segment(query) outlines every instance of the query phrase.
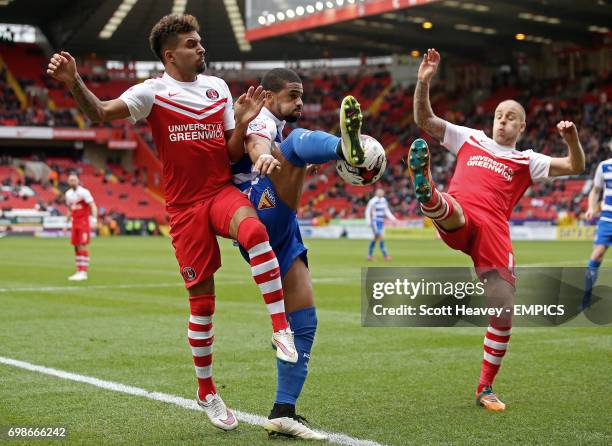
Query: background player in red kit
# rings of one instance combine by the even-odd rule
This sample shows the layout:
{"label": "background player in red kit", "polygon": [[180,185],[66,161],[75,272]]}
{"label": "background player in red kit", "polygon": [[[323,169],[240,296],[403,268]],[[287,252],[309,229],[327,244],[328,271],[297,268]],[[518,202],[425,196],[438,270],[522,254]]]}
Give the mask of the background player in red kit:
{"label": "background player in red kit", "polygon": [[65,192],[65,202],[70,211],[68,219],[68,223],[72,222],[71,239],[71,243],[74,247],[75,252],[76,272],[67,279],[74,281],[88,280],[89,253],[87,246],[90,241],[90,215],[97,221],[97,208],[89,190],[81,186],[77,174],[73,173],[68,176],[69,189]]}
{"label": "background player in red kit", "polygon": [[556,127],[568,147],[568,157],[554,158],[530,150],[518,151],[515,144],[526,127],[524,108],[514,100],[503,100],[495,109],[492,140],[481,131],[454,125],[434,115],[429,98],[429,83],[436,71],[440,61],[440,54],[431,48],[424,56],[418,72],[418,80],[414,95],[414,115],[416,124],[432,136],[457,157],[456,167],[447,193],[440,193],[431,179],[427,143],[421,139],[414,140],[410,150],[409,163],[415,192],[424,214],[433,220],[442,238],[449,247],[465,252],[472,258],[477,274],[484,284],[487,303],[492,306],[510,309],[507,316],[491,319],[484,340],[484,355],[476,397],[477,403],[489,410],[504,411],[505,406],[492,391],[492,384],[506,352],[511,333],[511,312],[515,293],[514,258],[508,223],[513,208],[533,181],[541,178],[577,174],[585,170],[585,158],[575,125],[568,121],[559,122]]}
{"label": "background player in red kit", "polygon": [[215,303],[213,274],[221,265],[216,235],[235,239],[248,251],[253,278],[259,286],[272,320],[277,358],[294,364],[297,359],[293,336],[286,320],[279,266],[264,226],[259,220],[248,198],[231,184],[230,161],[237,161],[244,153],[244,138],[248,123],[259,114],[265,98],[261,88],[251,89],[237,100],[234,120],[233,101],[227,84],[220,78],[202,75],[206,66],[198,22],[192,15],[174,15],[164,16],[153,28],[149,40],[153,51],[164,65],[165,71],[161,77],[148,80],[131,88],[114,100],[100,101],[85,85],[77,72],[75,61],[69,53],[63,52],[52,57],[47,70],[48,74],[67,84],[80,107],[94,122],[128,118],[132,122],[146,118],[149,122],[162,164],[166,204],[170,219],[172,242],[182,275],[189,293],[190,311],[188,337],[192,350],[198,383],[196,399],[216,427],[226,430],[234,429],[238,422],[217,393],[212,377],[212,346],[214,338],[212,319]]}

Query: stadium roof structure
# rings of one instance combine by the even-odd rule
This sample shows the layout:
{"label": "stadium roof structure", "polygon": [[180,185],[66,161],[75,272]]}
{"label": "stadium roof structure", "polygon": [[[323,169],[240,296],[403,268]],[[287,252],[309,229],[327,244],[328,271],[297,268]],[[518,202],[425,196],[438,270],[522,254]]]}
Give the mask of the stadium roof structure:
{"label": "stadium roof structure", "polygon": [[[40,27],[54,49],[64,48],[77,55],[95,53],[100,57],[111,60],[155,60],[148,44],[149,32],[158,19],[178,6],[198,18],[209,59],[215,61],[290,60],[385,55],[394,53],[405,54],[430,47],[476,61],[504,61],[515,51],[538,54],[542,45],[561,43],[560,47],[591,47],[611,44],[610,23],[612,8],[608,0],[476,0],[470,1],[444,0],[302,0],[44,0],[0,0],[0,22],[28,24]],[[240,43],[235,34],[248,20],[249,24],[242,32],[252,39],[248,44]],[[288,7],[295,8],[297,4],[313,13],[289,14]],[[101,32],[115,20],[110,37],[100,38]],[[122,7],[121,17],[111,20]],[[245,10],[248,6],[251,12],[247,20]],[[252,11],[254,3],[259,5],[259,10]],[[232,20],[231,8],[236,11]],[[241,51],[246,47],[250,46],[250,51]]]}

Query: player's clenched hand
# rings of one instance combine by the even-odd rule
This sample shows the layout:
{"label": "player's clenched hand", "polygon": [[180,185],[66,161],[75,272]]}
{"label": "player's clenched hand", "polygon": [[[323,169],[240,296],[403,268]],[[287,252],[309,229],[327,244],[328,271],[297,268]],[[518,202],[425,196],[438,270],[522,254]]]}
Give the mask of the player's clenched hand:
{"label": "player's clenched hand", "polygon": [[257,160],[253,168],[253,171],[259,174],[263,177],[270,174],[276,170],[280,170],[280,162],[276,159],[270,154],[261,154]]}
{"label": "player's clenched hand", "polygon": [[244,92],[236,101],[234,105],[234,112],[236,124],[247,124],[256,117],[258,116],[264,104],[267,92],[263,88],[262,86],[259,86],[255,89],[252,85],[245,94]]}
{"label": "player's clenched hand", "polygon": [[585,214],[585,217],[587,221],[592,220],[598,213],[597,211],[592,209],[588,209]]}
{"label": "player's clenched hand", "polygon": [[436,72],[440,61],[440,54],[434,49],[428,49],[424,55],[418,71],[418,80],[422,82],[429,82]]}
{"label": "player's clenched hand", "polygon": [[67,52],[61,51],[60,53],[56,53],[52,56],[48,65],[47,74],[60,81],[67,83],[71,82],[75,79],[77,71],[75,59]]}
{"label": "player's clenched hand", "polygon": [[570,121],[561,121],[556,125],[560,135],[568,145],[574,145],[578,143],[578,132],[576,127],[574,123]]}

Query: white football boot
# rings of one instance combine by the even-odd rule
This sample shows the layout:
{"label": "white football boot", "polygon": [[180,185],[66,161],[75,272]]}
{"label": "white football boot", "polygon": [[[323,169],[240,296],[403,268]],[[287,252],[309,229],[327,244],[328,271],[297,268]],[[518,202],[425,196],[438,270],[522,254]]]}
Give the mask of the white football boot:
{"label": "white football boot", "polygon": [[204,402],[199,397],[198,392],[196,392],[196,400],[199,406],[203,408],[206,414],[214,426],[223,430],[228,431],[235,429],[238,425],[238,422],[231,410],[227,408],[221,397],[217,394],[207,394]]}
{"label": "white football boot", "polygon": [[326,440],[328,439],[327,435],[314,431],[304,424],[304,418],[296,414],[294,417],[283,417],[268,419],[264,425],[264,429],[271,435],[278,435],[304,439],[305,440]]}
{"label": "white football boot", "polygon": [[298,362],[298,353],[294,343],[294,338],[293,333],[288,326],[287,329],[278,331],[273,333],[272,341],[272,345],[276,352],[277,358],[282,361],[294,364]]}
{"label": "white football boot", "polygon": [[88,279],[87,272],[85,271],[77,271],[76,273],[68,277],[68,280],[71,281],[81,281],[86,280]]}

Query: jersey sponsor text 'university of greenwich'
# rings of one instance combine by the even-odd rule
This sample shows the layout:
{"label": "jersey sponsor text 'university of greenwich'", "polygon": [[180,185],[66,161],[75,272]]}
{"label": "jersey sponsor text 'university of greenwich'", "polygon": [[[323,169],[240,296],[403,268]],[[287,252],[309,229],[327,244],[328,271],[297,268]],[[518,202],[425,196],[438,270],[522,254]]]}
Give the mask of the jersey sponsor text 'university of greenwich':
{"label": "jersey sponsor text 'university of greenwich'", "polygon": [[224,130],[223,123],[219,122],[220,123],[197,123],[168,125],[168,135],[170,142],[187,141],[191,141],[207,139],[215,139],[224,137]]}
{"label": "jersey sponsor text 'university of greenwich'", "polygon": [[514,172],[506,164],[496,161],[489,157],[480,155],[472,155],[467,162],[467,166],[473,166],[482,167],[493,171],[501,175],[508,181],[512,181]]}

